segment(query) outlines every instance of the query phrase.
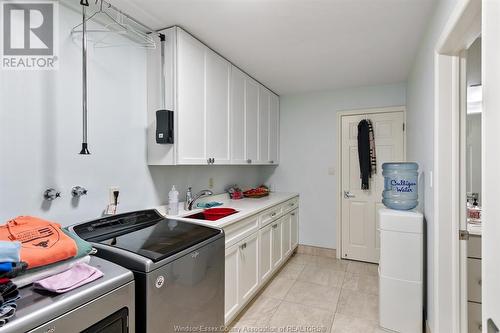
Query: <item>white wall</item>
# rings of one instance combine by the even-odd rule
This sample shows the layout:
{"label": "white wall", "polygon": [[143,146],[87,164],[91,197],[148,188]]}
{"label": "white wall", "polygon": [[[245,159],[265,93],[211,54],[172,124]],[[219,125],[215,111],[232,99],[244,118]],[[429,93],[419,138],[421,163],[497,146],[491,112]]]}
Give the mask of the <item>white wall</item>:
{"label": "white wall", "polygon": [[[208,186],[208,177],[214,177],[214,192],[223,192],[225,184],[258,185],[272,169],[264,167],[222,167],[218,166],[180,167],[147,167],[146,160],[146,56],[144,49],[130,48],[89,49],[89,137],[91,156],[79,156],[81,137],[81,50],[78,43],[72,41],[69,34],[72,27],[82,21],[80,14],[60,5],[60,70],[50,72],[34,71],[12,72],[0,71],[0,224],[18,215],[35,215],[57,221],[65,225],[100,216],[108,201],[108,188],[115,185],[121,187],[120,211],[140,209],[157,205],[167,200],[167,194],[172,184],[176,184],[182,195],[188,185],[192,185],[195,191]],[[49,204],[42,199],[42,193],[48,186],[62,190],[63,197]],[[78,202],[71,200],[70,190],[75,184],[88,188],[89,194]]]}
{"label": "white wall", "polygon": [[276,169],[269,181],[276,190],[299,192],[301,196],[300,209],[300,243],[304,244],[329,248],[336,248],[336,194],[338,190],[336,182],[336,175],[329,175],[329,168],[336,167],[337,146],[337,112],[352,109],[405,105],[405,84],[377,86],[346,89],[327,92],[320,92],[282,96],[280,104],[280,143],[280,165]]}
{"label": "white wall", "polygon": [[434,272],[434,255],[433,251],[434,237],[434,225],[433,216],[434,212],[433,203],[434,198],[433,191],[430,185],[430,174],[433,169],[434,157],[434,65],[435,46],[445,24],[457,0],[442,0],[436,4],[433,16],[424,35],[408,80],[407,95],[407,159],[419,163],[421,174],[421,203],[420,207],[423,211],[426,220],[427,240],[427,319],[432,332],[440,332],[439,328],[435,327],[434,284],[433,280]]}

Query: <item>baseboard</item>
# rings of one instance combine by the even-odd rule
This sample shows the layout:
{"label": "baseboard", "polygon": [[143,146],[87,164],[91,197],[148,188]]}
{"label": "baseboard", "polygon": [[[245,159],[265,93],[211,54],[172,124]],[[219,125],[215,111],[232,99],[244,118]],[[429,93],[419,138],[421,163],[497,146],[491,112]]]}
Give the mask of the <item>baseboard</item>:
{"label": "baseboard", "polygon": [[297,249],[297,253],[304,254],[312,255],[329,257],[334,258],[336,258],[336,250],[334,249],[319,247],[299,244]]}

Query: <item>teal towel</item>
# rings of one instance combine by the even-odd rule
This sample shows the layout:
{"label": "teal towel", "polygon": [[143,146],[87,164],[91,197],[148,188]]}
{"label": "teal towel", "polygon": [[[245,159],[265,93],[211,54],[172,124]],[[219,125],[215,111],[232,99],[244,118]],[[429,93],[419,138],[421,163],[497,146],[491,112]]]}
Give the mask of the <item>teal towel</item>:
{"label": "teal towel", "polygon": [[209,202],[207,203],[198,203],[197,206],[199,208],[210,208],[219,206],[223,205],[223,203],[217,202]]}
{"label": "teal towel", "polygon": [[0,241],[0,262],[18,262],[20,261],[20,257],[21,243],[16,241]]}
{"label": "teal towel", "polygon": [[[73,232],[70,231],[66,228],[61,228],[63,232],[74,240],[76,244],[77,248],[77,253],[74,257],[61,261],[53,263],[48,265],[27,270],[25,273],[29,273],[41,271],[46,269],[60,264],[66,261],[69,261],[75,259],[81,258],[91,253],[93,249],[92,245],[88,242],[82,239],[77,235]],[[21,275],[23,274],[18,274]]]}
{"label": "teal towel", "polygon": [[62,228],[63,232],[74,240],[77,246],[77,253],[75,257],[73,258],[80,258],[85,256],[92,252],[93,248],[91,244],[81,238],[73,232],[69,230],[66,228]]}

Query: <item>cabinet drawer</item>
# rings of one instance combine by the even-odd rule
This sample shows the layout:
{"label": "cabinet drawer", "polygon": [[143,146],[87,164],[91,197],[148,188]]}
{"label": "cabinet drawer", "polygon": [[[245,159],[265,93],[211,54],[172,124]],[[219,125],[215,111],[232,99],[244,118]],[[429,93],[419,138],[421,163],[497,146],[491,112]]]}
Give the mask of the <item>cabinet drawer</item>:
{"label": "cabinet drawer", "polygon": [[259,216],[259,224],[260,228],[262,228],[276,219],[281,215],[282,211],[282,205],[278,205],[267,210]]}
{"label": "cabinet drawer", "polygon": [[225,235],[225,247],[227,248],[235,244],[239,241],[247,237],[251,234],[255,232],[259,229],[258,220],[258,216],[253,216],[243,220],[230,225],[224,229]]}
{"label": "cabinet drawer", "polygon": [[286,213],[293,210],[297,208],[299,203],[299,199],[298,198],[294,198],[286,202],[282,205],[283,209],[283,213]]}
{"label": "cabinet drawer", "polygon": [[468,286],[468,301],[472,301],[474,302],[481,303],[481,260],[477,259],[467,258],[467,274],[468,278],[467,282]]}
{"label": "cabinet drawer", "polygon": [[471,235],[467,243],[467,256],[470,258],[481,258],[481,238],[482,237],[478,236]]}
{"label": "cabinet drawer", "polygon": [[482,331],[482,315],[481,304],[470,302],[468,302],[468,332],[471,333],[481,333]]}

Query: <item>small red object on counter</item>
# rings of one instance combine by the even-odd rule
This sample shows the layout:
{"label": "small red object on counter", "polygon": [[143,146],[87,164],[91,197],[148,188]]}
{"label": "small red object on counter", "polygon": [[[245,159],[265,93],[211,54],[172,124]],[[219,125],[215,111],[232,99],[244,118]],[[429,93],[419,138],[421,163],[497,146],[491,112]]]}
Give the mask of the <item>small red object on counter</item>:
{"label": "small red object on counter", "polygon": [[269,188],[263,185],[260,186],[256,188],[243,192],[243,194],[245,197],[252,198],[259,198],[263,197],[268,196],[270,192]]}
{"label": "small red object on counter", "polygon": [[202,212],[206,220],[214,221],[219,219],[233,214],[238,212],[235,209],[231,208],[210,208],[212,209],[207,209]]}

